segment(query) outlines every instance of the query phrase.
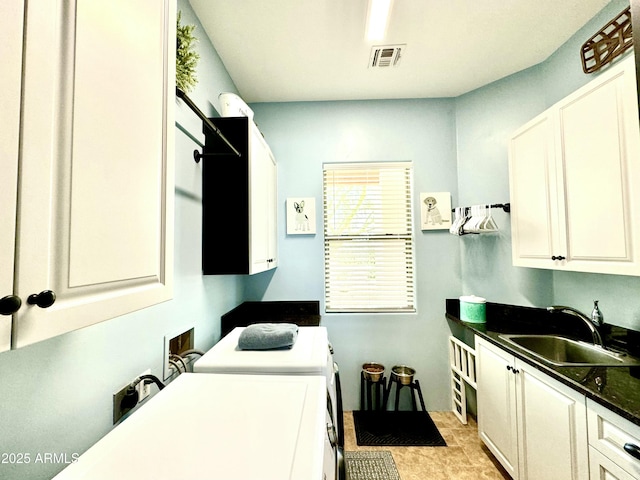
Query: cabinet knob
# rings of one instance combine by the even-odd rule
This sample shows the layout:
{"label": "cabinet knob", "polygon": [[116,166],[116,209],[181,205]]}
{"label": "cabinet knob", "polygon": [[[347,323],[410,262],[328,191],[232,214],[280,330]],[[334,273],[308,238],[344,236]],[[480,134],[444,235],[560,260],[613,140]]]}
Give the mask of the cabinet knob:
{"label": "cabinet knob", "polygon": [[640,447],[634,444],[630,443],[625,443],[624,446],[624,450],[632,456],[637,459],[640,459]]}
{"label": "cabinet knob", "polygon": [[20,297],[13,295],[9,295],[0,299],[0,315],[11,315],[18,311],[22,304]]}
{"label": "cabinet knob", "polygon": [[510,371],[514,368],[509,365],[505,368],[509,371]]}
{"label": "cabinet knob", "polygon": [[27,299],[27,303],[30,305],[36,305],[41,308],[47,308],[54,304],[56,297],[55,293],[50,290],[44,290],[38,294],[34,294],[30,295]]}
{"label": "cabinet knob", "polygon": [[555,255],[550,258],[555,261],[556,260],[564,260],[567,258],[563,256],[555,256]]}

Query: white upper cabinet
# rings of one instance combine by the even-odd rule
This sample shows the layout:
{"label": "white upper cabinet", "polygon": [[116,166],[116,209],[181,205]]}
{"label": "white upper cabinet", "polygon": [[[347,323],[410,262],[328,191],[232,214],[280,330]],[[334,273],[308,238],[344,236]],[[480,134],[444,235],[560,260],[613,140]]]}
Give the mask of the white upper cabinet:
{"label": "white upper cabinet", "polygon": [[519,129],[510,142],[510,180],[512,211],[513,265],[588,272],[633,275],[640,275],[640,142],[634,56],[629,56]]}
{"label": "white upper cabinet", "polygon": [[557,200],[555,195],[556,187],[553,141],[553,120],[551,113],[547,111],[526,124],[511,138],[509,155],[510,161],[510,190],[513,258],[514,265],[525,266],[545,266],[549,268],[553,267],[552,258],[559,249],[557,231]]}
{"label": "white upper cabinet", "polygon": [[8,350],[11,345],[12,312],[19,304],[18,297],[14,296],[13,279],[15,247],[15,234],[17,199],[20,114],[22,75],[22,56],[24,1],[13,1],[5,3],[0,20],[0,27],[3,33],[3,40],[0,44],[0,57],[3,63],[0,78],[0,112],[0,168],[3,178],[0,190],[0,260],[0,352]]}
{"label": "white upper cabinet", "polygon": [[213,155],[203,162],[203,274],[257,274],[277,267],[277,169],[276,160],[262,134],[249,117],[218,117],[209,119],[240,153],[240,157],[227,153],[229,149],[218,136],[206,130],[205,155]]}
{"label": "white upper cabinet", "polygon": [[252,153],[250,161],[250,220],[249,224],[250,228],[250,273],[254,274],[277,267],[277,241],[276,208],[277,182],[276,163],[270,149],[255,124],[250,125],[251,132],[250,149]]}
{"label": "white upper cabinet", "polygon": [[[16,226],[14,294],[22,299],[22,306],[13,317],[13,349],[167,300],[172,296],[173,257],[174,115],[176,0],[112,0],[103,3],[90,0],[31,0],[27,3],[22,71],[22,113],[11,111],[11,119],[3,118],[3,131],[7,121],[20,124],[20,156],[13,155],[10,167],[19,167],[17,206],[12,216]],[[48,291],[55,292],[55,303],[46,307],[51,294],[43,294],[41,307],[33,296]],[[2,260],[9,259],[6,241],[2,236]],[[3,198],[1,214],[11,217]],[[3,148],[13,140],[2,135]],[[3,24],[10,22],[3,11]]]}

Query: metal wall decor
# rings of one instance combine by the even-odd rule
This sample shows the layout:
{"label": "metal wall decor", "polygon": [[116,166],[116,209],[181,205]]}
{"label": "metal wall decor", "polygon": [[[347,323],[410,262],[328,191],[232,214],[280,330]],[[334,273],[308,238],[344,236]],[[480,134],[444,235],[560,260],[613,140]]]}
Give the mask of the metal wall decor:
{"label": "metal wall decor", "polygon": [[592,73],[597,71],[627,50],[633,45],[632,29],[630,7],[628,7],[582,45],[581,50],[582,65],[584,73]]}

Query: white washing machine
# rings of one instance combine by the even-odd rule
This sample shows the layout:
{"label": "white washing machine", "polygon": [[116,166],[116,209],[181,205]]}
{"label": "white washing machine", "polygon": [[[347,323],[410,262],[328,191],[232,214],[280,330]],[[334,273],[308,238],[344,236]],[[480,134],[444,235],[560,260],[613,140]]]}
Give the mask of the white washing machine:
{"label": "white washing machine", "polygon": [[334,362],[326,327],[316,326],[299,326],[297,338],[291,349],[257,350],[239,350],[238,339],[245,327],[236,327],[193,364],[194,373],[208,373],[266,375],[317,375],[326,378],[333,422],[338,433],[338,462],[339,467],[338,478],[344,476],[342,455],[344,446],[344,432],[343,413],[339,374],[337,366]]}
{"label": "white washing machine", "polygon": [[326,327],[314,326],[299,326],[297,338],[291,349],[256,350],[239,350],[238,345],[238,340],[245,327],[236,327],[194,363],[194,372],[201,373],[231,373],[244,374],[248,373],[269,374],[325,375],[328,379],[332,377],[333,361],[329,346],[328,335]]}
{"label": "white washing machine", "polygon": [[115,479],[132,480],[146,479],[165,480],[186,479],[215,480],[335,480],[335,441],[331,439],[327,427],[330,422],[326,405],[326,382],[323,376],[203,375],[186,373],[180,376],[104,437],[57,476],[55,480],[111,480]]}

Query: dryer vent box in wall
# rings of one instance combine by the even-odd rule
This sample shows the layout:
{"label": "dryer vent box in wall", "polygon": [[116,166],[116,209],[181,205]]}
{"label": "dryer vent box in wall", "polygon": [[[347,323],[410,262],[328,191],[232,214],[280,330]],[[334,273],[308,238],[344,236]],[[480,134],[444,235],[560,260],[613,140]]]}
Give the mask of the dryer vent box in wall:
{"label": "dryer vent box in wall", "polygon": [[194,327],[180,333],[177,332],[164,336],[164,363],[163,380],[167,380],[176,373],[169,362],[170,356],[172,354],[179,355],[181,356],[183,352],[193,349],[195,344],[194,337]]}

